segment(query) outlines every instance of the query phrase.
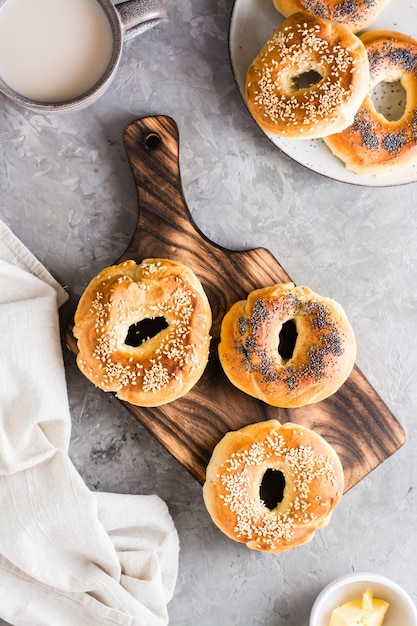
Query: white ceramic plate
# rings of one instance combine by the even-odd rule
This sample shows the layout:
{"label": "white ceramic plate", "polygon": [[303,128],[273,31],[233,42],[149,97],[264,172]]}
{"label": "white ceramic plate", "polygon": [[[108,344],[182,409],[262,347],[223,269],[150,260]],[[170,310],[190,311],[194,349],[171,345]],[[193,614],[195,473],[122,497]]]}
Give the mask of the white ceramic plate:
{"label": "white ceramic plate", "polygon": [[[231,16],[229,34],[229,50],[232,69],[240,92],[244,100],[245,75],[248,67],[260,50],[267,39],[282,22],[284,18],[275,8],[272,0],[235,0]],[[387,186],[404,184],[417,181],[417,165],[408,167],[396,172],[388,173],[381,176],[361,176],[348,171],[340,160],[332,154],[321,139],[305,140],[285,140],[266,133],[270,140],[281,150],[295,161],[318,173],[339,181],[367,186]],[[413,37],[417,40],[417,0],[391,0],[368,29],[381,29],[398,31]],[[398,92],[393,96],[398,99]]]}

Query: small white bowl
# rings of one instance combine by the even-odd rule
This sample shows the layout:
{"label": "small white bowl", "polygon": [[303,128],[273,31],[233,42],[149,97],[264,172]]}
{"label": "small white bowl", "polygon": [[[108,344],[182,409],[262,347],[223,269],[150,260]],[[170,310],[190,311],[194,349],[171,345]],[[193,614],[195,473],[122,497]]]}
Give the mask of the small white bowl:
{"label": "small white bowl", "polygon": [[329,626],[331,614],[334,608],[349,601],[361,598],[364,592],[368,589],[372,590],[375,597],[389,602],[390,606],[382,626],[417,626],[417,609],[411,598],[398,584],[383,576],[371,573],[353,573],[337,579],[325,587],[314,602],[310,615],[309,626]]}

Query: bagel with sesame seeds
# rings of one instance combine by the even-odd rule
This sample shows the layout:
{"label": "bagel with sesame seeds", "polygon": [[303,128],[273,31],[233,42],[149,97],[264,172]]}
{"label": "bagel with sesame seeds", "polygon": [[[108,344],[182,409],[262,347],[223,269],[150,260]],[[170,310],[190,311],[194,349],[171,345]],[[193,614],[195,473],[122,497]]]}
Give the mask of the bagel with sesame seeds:
{"label": "bagel with sesame seeds", "polygon": [[309,12],[319,17],[327,19],[344,25],[349,28],[355,33],[359,32],[370,25],[384,7],[388,4],[389,0],[273,0],[274,7],[283,15],[287,16],[300,10]]}
{"label": "bagel with sesame seeds", "polygon": [[351,124],[355,114],[367,93],[369,84],[369,71],[367,55],[363,44],[357,36],[347,27],[304,12],[298,12],[289,16],[268,39],[247,70],[245,82],[245,96],[248,107],[255,120],[264,131],[272,135],[290,139],[320,138],[333,133],[339,132]]}
{"label": "bagel with sesame seeds", "polygon": [[208,361],[212,317],[210,305],[200,281],[191,269],[180,263],[165,259],[149,258],[137,264],[132,259],[107,268],[94,277],[82,295],[75,313],[73,334],[77,341],[77,364],[84,375],[98,387],[107,392],[114,392],[118,398],[137,406],[156,407],[178,399],[190,390],[200,378]]}
{"label": "bagel with sesame seeds", "polygon": [[282,283],[252,291],[245,300],[236,302],[229,310],[222,320],[220,341],[218,349],[220,361],[227,377],[240,390],[270,405],[285,408],[294,408],[321,401],[336,392],[349,376],[353,368],[356,355],[356,343],[353,330],[342,307],[332,299],[320,296],[303,286],[296,286],[292,283]]}
{"label": "bagel with sesame seeds", "polygon": [[[417,40],[399,32],[382,30],[365,32],[361,37],[368,55],[370,71],[370,82],[368,92],[351,125],[341,132],[324,138],[325,143],[335,156],[343,161],[347,169],[357,174],[378,176],[390,171],[397,171],[405,167],[417,164]],[[400,83],[405,93],[403,109],[389,120],[383,113],[378,111],[372,97],[373,91],[378,84],[386,85]]]}
{"label": "bagel with sesame seeds", "polygon": [[341,500],[344,488],[344,476],[342,464],[334,448],[322,437],[310,429],[291,423],[282,424],[275,419],[246,426],[237,431],[228,432],[215,447],[206,470],[206,480],[203,487],[204,502],[213,521],[223,533],[235,541],[243,543],[250,549],[272,553],[280,553],[304,544],[312,539],[317,529],[325,527],[329,522],[334,509]]}

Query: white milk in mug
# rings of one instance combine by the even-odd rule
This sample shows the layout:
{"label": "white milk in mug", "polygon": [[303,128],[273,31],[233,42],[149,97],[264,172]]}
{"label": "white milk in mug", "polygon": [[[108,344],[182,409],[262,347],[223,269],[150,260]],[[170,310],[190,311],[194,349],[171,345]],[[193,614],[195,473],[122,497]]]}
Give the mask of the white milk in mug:
{"label": "white milk in mug", "polygon": [[103,9],[96,0],[7,0],[0,9],[0,76],[10,88],[27,98],[40,102],[63,102],[77,97],[91,89],[102,77],[109,65],[113,48],[113,37],[110,23]]}

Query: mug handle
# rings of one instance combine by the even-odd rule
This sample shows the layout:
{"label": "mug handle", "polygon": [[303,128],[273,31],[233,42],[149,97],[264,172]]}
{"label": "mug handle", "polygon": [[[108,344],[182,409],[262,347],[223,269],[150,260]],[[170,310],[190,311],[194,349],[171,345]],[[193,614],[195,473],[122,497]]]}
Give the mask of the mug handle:
{"label": "mug handle", "polygon": [[123,31],[123,40],[126,41],[142,33],[158,24],[163,19],[167,17],[167,13],[164,5],[161,0],[127,0],[114,6],[120,15]]}

